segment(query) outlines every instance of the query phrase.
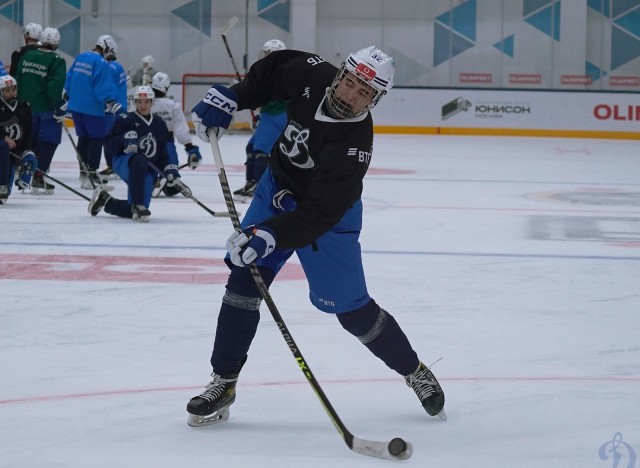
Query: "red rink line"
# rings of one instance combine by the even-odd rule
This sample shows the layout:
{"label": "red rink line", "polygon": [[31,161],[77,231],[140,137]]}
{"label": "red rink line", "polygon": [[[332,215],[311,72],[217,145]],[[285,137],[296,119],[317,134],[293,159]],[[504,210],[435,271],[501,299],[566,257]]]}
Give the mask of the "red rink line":
{"label": "red rink line", "polygon": [[[65,255],[29,254],[21,254],[1,253],[0,258],[0,279],[63,281],[137,282],[185,284],[225,284],[230,271],[222,259],[157,257]],[[302,268],[296,264],[287,264],[277,277],[282,280],[295,280],[304,279]]]}
{"label": "red rink line", "polygon": [[[602,376],[590,377],[568,376],[543,376],[539,377],[460,377],[440,378],[439,381],[458,382],[510,383],[527,382],[557,382],[574,383],[597,382],[619,382],[640,383],[640,376]],[[128,389],[81,393],[0,400],[0,405],[30,403],[100,397],[107,396],[126,395],[194,390],[202,389],[202,385],[197,386],[162,387],[154,388]],[[320,384],[344,384],[386,382],[398,382],[399,378],[381,378],[374,379],[323,380]],[[240,386],[244,387],[281,386],[306,385],[307,381],[283,381],[280,382],[245,383]]]}

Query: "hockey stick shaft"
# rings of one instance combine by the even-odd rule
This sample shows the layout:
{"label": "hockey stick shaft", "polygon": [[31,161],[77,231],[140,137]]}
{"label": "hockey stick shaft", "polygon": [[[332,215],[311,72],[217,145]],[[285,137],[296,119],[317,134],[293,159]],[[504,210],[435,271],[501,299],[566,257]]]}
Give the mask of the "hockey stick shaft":
{"label": "hockey stick shaft", "polygon": [[[188,196],[182,193],[185,197],[190,199],[195,202],[195,203],[206,211],[211,215],[215,217],[229,217],[231,214],[224,212],[216,212],[210,209],[196,198],[196,197],[192,195]],[[159,175],[164,178],[166,178],[163,171],[162,171],[150,161],[148,163],[151,168]]]}
{"label": "hockey stick shaft", "polygon": [[62,126],[67,134],[76,154],[76,156],[81,168],[87,176],[93,189],[95,190],[96,186],[93,180],[90,176],[90,171],[88,167],[85,162],[82,158],[79,152],[77,145],[67,127],[65,123],[66,122],[62,122]]}
{"label": "hockey stick shaft", "polygon": [[[221,34],[222,39],[229,57],[231,61],[234,71],[238,80],[241,82],[242,78],[232,53],[229,46],[227,39],[227,35],[230,29],[237,23],[238,19],[237,17],[232,17],[227,24]],[[251,116],[254,125],[256,124],[257,118],[253,111],[254,110],[249,109]]]}
{"label": "hockey stick shaft", "polygon": [[88,201],[92,200],[91,199],[85,195],[79,192],[60,180],[53,177],[43,171],[39,169],[38,168],[36,172],[40,173],[46,178],[47,178],[63,187],[84,199]]}
{"label": "hockey stick shaft", "polygon": [[[322,389],[319,383],[308,365],[280,313],[256,264],[252,263],[249,268],[257,287],[287,345],[292,353],[295,359],[336,429],[350,450],[360,454],[377,458],[396,460],[406,460],[412,455],[413,447],[410,443],[398,438],[393,439],[389,442],[372,441],[355,437],[345,426]],[[235,230],[241,231],[241,226],[238,214],[235,207],[225,170],[217,138],[214,132],[210,128],[207,132],[210,137],[211,147],[218,173],[220,184],[231,219],[232,224]],[[394,454],[389,450],[392,445],[394,446]]]}
{"label": "hockey stick shaft", "polygon": [[[38,168],[36,168],[35,173],[41,173],[43,176],[56,183],[77,195],[83,198],[88,201],[90,201],[90,198],[79,192],[74,189],[63,182],[51,176],[45,172]],[[11,152],[11,154],[16,160],[21,161],[23,160],[17,155]]]}

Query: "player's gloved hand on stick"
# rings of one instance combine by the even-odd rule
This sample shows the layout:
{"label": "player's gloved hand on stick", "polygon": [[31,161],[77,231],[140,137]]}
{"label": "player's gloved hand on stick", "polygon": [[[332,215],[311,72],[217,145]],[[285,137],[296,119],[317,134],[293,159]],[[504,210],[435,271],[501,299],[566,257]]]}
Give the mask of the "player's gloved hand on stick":
{"label": "player's gloved hand on stick", "polygon": [[208,91],[204,99],[194,106],[192,110],[192,120],[194,124],[196,133],[203,141],[210,142],[210,136],[208,130],[213,131],[218,139],[222,136],[222,129],[227,129],[238,106],[236,93],[231,89],[221,85],[213,85]]}
{"label": "player's gloved hand on stick", "polygon": [[180,180],[180,175],[178,170],[178,166],[174,164],[169,164],[164,168],[164,172],[168,187],[175,187],[179,189],[182,194],[186,197],[191,197],[192,193],[189,187]]}
{"label": "player's gloved hand on stick", "polygon": [[240,232],[236,230],[228,239],[225,246],[229,253],[231,262],[235,265],[244,268],[258,259],[263,258],[270,254],[275,248],[276,242],[275,233],[270,229],[266,227],[259,227],[255,225],[251,225]]}
{"label": "player's gloved hand on stick", "polygon": [[110,101],[105,104],[105,113],[110,114],[115,114],[121,109],[122,105],[119,103],[115,101]]}
{"label": "player's gloved hand on stick", "polygon": [[63,100],[55,106],[54,107],[54,113],[53,118],[59,123],[63,123],[67,115],[68,104],[68,100]]}
{"label": "player's gloved hand on stick", "polygon": [[124,152],[127,154],[135,153],[138,149],[138,136],[136,130],[132,130],[125,133],[123,137],[124,148]]}
{"label": "player's gloved hand on stick", "polygon": [[175,185],[175,181],[176,181],[181,177],[179,173],[178,166],[174,164],[170,164],[166,166],[165,165],[164,171],[165,177],[167,180],[169,186],[171,186]]}
{"label": "player's gloved hand on stick", "polygon": [[188,164],[190,169],[196,169],[200,163],[202,159],[198,146],[189,143],[185,145],[185,149],[188,155]]}

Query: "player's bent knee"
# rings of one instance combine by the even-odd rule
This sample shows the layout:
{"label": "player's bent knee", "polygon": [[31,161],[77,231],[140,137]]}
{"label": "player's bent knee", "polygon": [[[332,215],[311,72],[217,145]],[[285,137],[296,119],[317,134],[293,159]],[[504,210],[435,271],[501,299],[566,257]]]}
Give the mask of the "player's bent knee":
{"label": "player's bent knee", "polygon": [[[250,298],[260,298],[261,296],[249,268],[233,267],[229,276],[226,288],[230,292],[240,296],[244,296]],[[263,267],[258,267],[265,284],[269,287],[275,277],[275,273],[271,269]]]}
{"label": "player's bent knee", "polygon": [[387,324],[388,316],[387,312],[382,309],[376,304],[374,300],[372,300],[361,308],[351,312],[337,314],[338,319],[343,328],[356,337],[365,345],[379,337]]}

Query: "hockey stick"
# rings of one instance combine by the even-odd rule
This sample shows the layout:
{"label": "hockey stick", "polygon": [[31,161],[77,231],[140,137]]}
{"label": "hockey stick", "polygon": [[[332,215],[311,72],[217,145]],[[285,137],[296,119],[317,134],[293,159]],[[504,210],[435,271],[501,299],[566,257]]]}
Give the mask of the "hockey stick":
{"label": "hockey stick", "polygon": [[[79,192],[74,189],[63,182],[51,176],[45,172],[38,168],[36,168],[35,173],[41,173],[45,177],[65,188],[88,201],[90,201],[90,198]],[[23,160],[17,155],[11,152],[11,155],[19,161]]]}
{"label": "hockey stick", "polygon": [[[187,195],[185,193],[181,192],[183,196],[190,199],[210,214],[215,217],[229,217],[231,213],[223,212],[215,212],[210,209],[196,198],[193,194]],[[160,175],[165,179],[164,172],[160,170],[156,165],[148,161],[149,166]]]}
{"label": "hockey stick", "polygon": [[[227,35],[230,30],[238,21],[238,17],[235,16],[230,19],[221,33],[221,36],[225,46],[227,52],[232,64],[235,73],[238,80],[241,81],[242,79],[227,40]],[[251,116],[254,127],[256,126],[257,118],[252,109],[250,109]]]}
{"label": "hockey stick", "polygon": [[[90,172],[89,168],[86,162],[83,161],[75,141],[74,141],[72,136],[64,122],[62,122],[62,127],[67,134],[71,143],[71,145],[76,153],[76,159],[77,159],[81,169],[86,174],[94,191],[97,188],[95,183],[89,174]],[[109,192],[114,188],[107,184],[100,183],[100,188]],[[94,171],[97,177],[98,172]]]}
{"label": "hockey stick", "polygon": [[[396,437],[389,442],[374,441],[357,438],[346,428],[328,399],[307,363],[277,308],[263,279],[256,264],[252,263],[249,268],[256,285],[283,337],[299,366],[344,442],[353,451],[360,454],[377,458],[396,460],[405,460],[411,457],[413,450],[412,444]],[[218,173],[220,184],[231,219],[233,228],[238,231],[242,231],[238,214],[235,207],[225,170],[217,138],[213,131],[209,131],[211,147]]]}
{"label": "hockey stick", "polygon": [[[161,177],[159,182],[157,186],[155,186],[152,192],[152,198],[157,198],[163,190],[167,182],[166,178],[165,178],[163,173],[158,173]],[[189,163],[183,163],[185,164],[179,166],[178,169],[180,170],[189,165]]]}
{"label": "hockey stick", "polygon": [[92,200],[91,199],[85,195],[77,191],[68,185],[61,181],[49,175],[43,171],[37,168],[36,172],[41,174],[45,177],[56,183],[77,195],[83,198],[88,201]]}

